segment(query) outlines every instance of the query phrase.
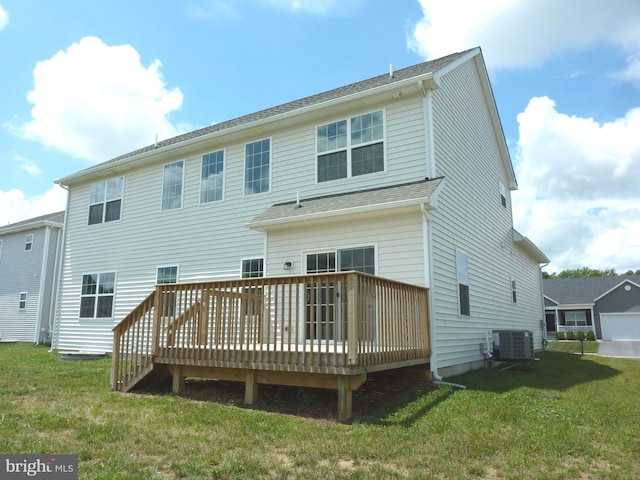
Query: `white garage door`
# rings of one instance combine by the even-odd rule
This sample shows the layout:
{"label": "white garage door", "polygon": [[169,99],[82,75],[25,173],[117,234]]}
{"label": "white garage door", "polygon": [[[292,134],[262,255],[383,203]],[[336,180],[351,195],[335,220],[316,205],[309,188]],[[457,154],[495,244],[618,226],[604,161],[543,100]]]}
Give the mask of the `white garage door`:
{"label": "white garage door", "polygon": [[640,340],[640,313],[600,313],[602,336],[602,340]]}

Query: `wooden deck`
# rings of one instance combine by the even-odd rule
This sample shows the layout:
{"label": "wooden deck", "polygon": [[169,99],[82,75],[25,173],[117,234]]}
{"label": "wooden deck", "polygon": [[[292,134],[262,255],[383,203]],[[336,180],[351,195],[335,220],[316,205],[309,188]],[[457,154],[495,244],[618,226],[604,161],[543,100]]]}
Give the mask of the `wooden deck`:
{"label": "wooden deck", "polygon": [[342,272],[325,274],[257,278],[201,283],[160,285],[114,329],[112,388],[118,391],[129,391],[142,381],[153,377],[162,378],[172,374],[174,392],[179,393],[184,387],[184,377],[198,377],[245,382],[245,403],[256,402],[259,383],[338,389],[338,419],[345,420],[351,416],[351,394],[366,380],[366,373],[428,363],[430,358],[428,289],[356,272]]}

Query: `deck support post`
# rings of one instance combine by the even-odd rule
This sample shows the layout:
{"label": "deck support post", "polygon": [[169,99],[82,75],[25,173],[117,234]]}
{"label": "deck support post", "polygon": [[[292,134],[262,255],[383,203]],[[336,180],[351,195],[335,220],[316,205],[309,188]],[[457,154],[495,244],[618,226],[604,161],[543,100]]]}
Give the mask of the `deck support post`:
{"label": "deck support post", "polygon": [[338,420],[341,422],[346,422],[352,417],[352,392],[348,375],[338,375]]}
{"label": "deck support post", "polygon": [[185,378],[182,374],[182,367],[179,365],[169,367],[172,377],[172,393],[178,395],[184,392],[185,386]]}
{"label": "deck support post", "polygon": [[248,405],[252,405],[257,402],[259,389],[256,377],[256,370],[247,370],[246,374],[245,387],[245,394],[244,403]]}

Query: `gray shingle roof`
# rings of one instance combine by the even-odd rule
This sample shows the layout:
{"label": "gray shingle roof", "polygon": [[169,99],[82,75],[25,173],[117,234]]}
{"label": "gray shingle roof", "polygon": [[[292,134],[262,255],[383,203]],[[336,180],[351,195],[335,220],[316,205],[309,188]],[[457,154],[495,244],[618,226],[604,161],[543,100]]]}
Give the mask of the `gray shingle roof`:
{"label": "gray shingle roof", "polygon": [[47,214],[22,221],[13,223],[5,226],[0,227],[0,234],[3,233],[3,230],[12,230],[17,228],[24,227],[37,224],[44,222],[50,222],[62,224],[64,223],[65,212],[63,211]]}
{"label": "gray shingle roof", "polygon": [[409,203],[428,202],[443,180],[442,178],[424,180],[392,186],[318,197],[300,200],[299,208],[296,201],[275,204],[254,218],[248,225],[255,228],[261,226],[348,213],[377,208],[391,208]]}
{"label": "gray shingle roof", "polygon": [[626,280],[629,280],[634,283],[640,284],[640,275],[622,275],[618,276],[608,276],[576,278],[544,279],[543,284],[544,295],[563,305],[572,304],[589,304],[594,303],[594,300]]}
{"label": "gray shingle roof", "polygon": [[96,167],[122,160],[163,147],[173,145],[212,133],[221,131],[293,111],[375,88],[435,72],[475,49],[471,49],[451,54],[444,57],[394,71],[392,77],[388,73],[314,95],[306,97],[230,120],[212,125],[167,139],[124,154],[102,163],[84,170],[79,173],[91,170]]}

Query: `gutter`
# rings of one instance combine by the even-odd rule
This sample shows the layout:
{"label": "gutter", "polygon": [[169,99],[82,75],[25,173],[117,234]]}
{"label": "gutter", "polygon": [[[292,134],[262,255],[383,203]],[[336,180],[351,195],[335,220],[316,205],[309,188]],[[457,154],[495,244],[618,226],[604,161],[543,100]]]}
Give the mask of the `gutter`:
{"label": "gutter", "polygon": [[[449,386],[455,388],[464,389],[468,388],[464,385],[444,381],[438,372],[437,349],[437,331],[434,318],[431,318],[429,323],[430,327],[431,350],[430,365],[430,370],[434,379],[432,383],[441,386]],[[426,204],[421,203],[421,211],[423,219],[423,230],[427,243],[425,251],[426,258],[431,262],[432,256],[432,246],[431,223]],[[432,315],[434,311],[433,306],[433,267],[430,263],[429,266],[425,268],[428,281],[429,297],[428,301],[430,314]]]}

